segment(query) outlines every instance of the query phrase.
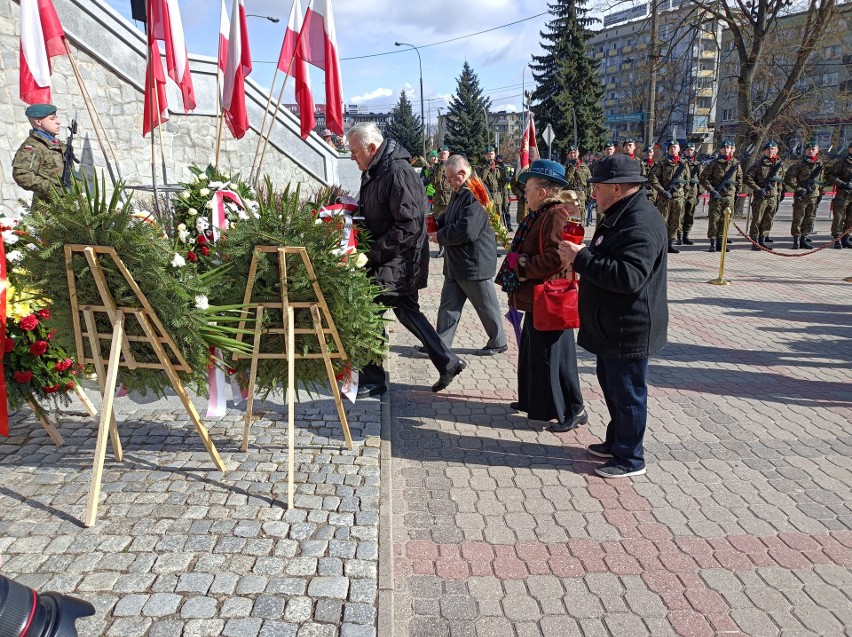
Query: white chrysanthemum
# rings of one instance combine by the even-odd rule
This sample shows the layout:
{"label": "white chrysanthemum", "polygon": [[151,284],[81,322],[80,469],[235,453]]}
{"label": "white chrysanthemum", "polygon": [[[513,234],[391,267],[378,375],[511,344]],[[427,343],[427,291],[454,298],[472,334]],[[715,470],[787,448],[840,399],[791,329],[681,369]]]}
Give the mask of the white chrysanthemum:
{"label": "white chrysanthemum", "polygon": [[215,205],[215,201],[212,199],[205,204],[205,206],[206,208],[211,210],[213,209]]}
{"label": "white chrysanthemum", "polygon": [[7,230],[2,233],[2,237],[3,243],[10,245],[14,245],[19,241],[19,237],[13,230]]}
{"label": "white chrysanthemum", "polygon": [[190,233],[189,232],[185,227],[183,230],[179,230],[178,236],[179,240],[183,243],[186,243]]}
{"label": "white chrysanthemum", "polygon": [[195,307],[201,310],[206,310],[209,308],[209,304],[208,297],[204,295],[196,295],[195,298]]}
{"label": "white chrysanthemum", "polygon": [[204,172],[197,177],[197,181],[202,182],[202,181],[205,182],[208,180],[208,177]]}
{"label": "white chrysanthemum", "polygon": [[32,243],[28,243],[25,247],[28,251],[33,251],[38,250],[38,246]]}
{"label": "white chrysanthemum", "polygon": [[184,190],[179,195],[181,199],[188,200],[191,195],[190,191],[188,190]]}
{"label": "white chrysanthemum", "polygon": [[323,222],[323,220],[319,218],[316,218],[314,223],[316,224],[314,225],[322,224]]}
{"label": "white chrysanthemum", "polygon": [[190,208],[187,210],[187,214],[190,216],[195,216],[198,214],[198,210],[194,208]]}
{"label": "white chrysanthemum", "polygon": [[237,215],[240,220],[245,220],[249,219],[249,215],[243,210],[242,209],[238,209],[237,211]]}
{"label": "white chrysanthemum", "polygon": [[20,262],[23,258],[23,253],[18,250],[14,250],[7,253],[6,256],[7,260],[11,263],[16,263]]}
{"label": "white chrysanthemum", "polygon": [[196,230],[200,233],[202,233],[209,228],[209,221],[204,217],[198,217],[195,224]]}
{"label": "white chrysanthemum", "polygon": [[221,174],[224,180],[230,180],[231,176],[231,174],[230,173],[222,172]]}
{"label": "white chrysanthemum", "polygon": [[175,254],[170,264],[174,267],[183,267],[187,264],[183,256],[179,254]]}
{"label": "white chrysanthemum", "polygon": [[201,188],[199,191],[199,195],[205,197],[209,195],[210,193],[210,189],[205,187],[206,188]]}
{"label": "white chrysanthemum", "polygon": [[224,186],[224,182],[220,181],[210,181],[209,184],[210,188],[216,189],[220,189]]}
{"label": "white chrysanthemum", "polygon": [[355,261],[356,267],[361,268],[365,267],[368,263],[368,259],[364,253],[359,253]]}

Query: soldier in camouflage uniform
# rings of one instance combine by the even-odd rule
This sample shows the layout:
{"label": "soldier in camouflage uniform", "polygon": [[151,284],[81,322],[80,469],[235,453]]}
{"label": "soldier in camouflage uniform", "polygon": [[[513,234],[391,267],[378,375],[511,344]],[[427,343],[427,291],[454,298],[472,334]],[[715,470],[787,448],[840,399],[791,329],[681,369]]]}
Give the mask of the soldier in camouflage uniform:
{"label": "soldier in camouflage uniform", "polygon": [[[637,160],[640,162],[642,169],[642,176],[648,177],[654,165],[654,146],[650,144],[645,146],[643,150],[645,157]],[[656,205],[657,198],[657,194],[650,186],[646,184],[646,193],[649,200]]]}
{"label": "soldier in camouflage uniform", "polygon": [[[595,163],[615,154],[615,142],[608,140],[605,143],[601,156],[590,164],[589,169],[591,172]],[[593,199],[593,188],[590,188],[589,198],[590,198],[586,213],[586,226],[591,225],[591,202]],[[596,226],[602,220],[603,216],[596,208],[595,220]]]}
{"label": "soldier in camouflage uniform", "polygon": [[[449,147],[443,144],[439,149],[438,156],[438,162],[431,167],[430,184],[434,190],[432,197],[432,208],[433,216],[437,219],[443,216],[448,206],[452,193],[452,189],[446,178],[444,167],[446,161],[449,157]],[[445,247],[441,246],[435,256],[439,258],[443,256]]]}
{"label": "soldier in camouflage uniform", "polygon": [[812,229],[816,213],[818,199],[824,182],[824,173],[825,167],[819,156],[819,143],[813,140],[805,148],[803,158],[787,170],[784,179],[784,186],[794,193],[793,214],[791,233],[793,240],[793,249],[813,247],[808,236]]}
{"label": "soldier in camouflage uniform", "polygon": [[475,169],[480,179],[485,187],[494,206],[494,209],[502,214],[503,201],[502,184],[503,175],[501,175],[502,171],[496,162],[495,150],[493,146],[487,146],[484,155],[484,162]]}
{"label": "soldier in camouflage uniform", "polygon": [[565,166],[565,178],[568,183],[567,188],[576,192],[579,200],[579,206],[581,213],[585,212],[590,187],[588,181],[591,176],[590,168],[580,159],[580,154],[577,146],[573,145],[568,147],[567,162]]}
{"label": "soldier in camouflage uniform", "polygon": [[685,186],[684,209],[682,217],[681,226],[676,243],[676,245],[692,245],[695,243],[688,237],[693,225],[695,211],[699,198],[699,173],[701,165],[695,154],[695,144],[689,141],[684,148],[683,154],[690,172],[690,176],[689,183]]}
{"label": "soldier in camouflage uniform", "polygon": [[673,139],[667,142],[667,155],[660,161],[655,163],[649,172],[649,188],[656,193],[657,200],[656,205],[666,223],[668,234],[668,254],[676,254],[680,252],[674,245],[677,233],[680,226],[684,203],[685,187],[689,183],[690,173],[686,160],[680,157],[680,146],[677,140]]}
{"label": "soldier in camouflage uniform", "polygon": [[744,175],[744,184],[753,191],[752,206],[752,218],[749,232],[749,236],[760,245],[752,245],[752,250],[759,251],[761,246],[768,248],[766,240],[770,232],[778,201],[783,189],[783,163],[778,154],[778,144],[773,141],[768,141],[763,147],[763,157],[752,165]]}
{"label": "soldier in camouflage uniform", "polygon": [[[836,193],[832,205],[833,214],[832,235],[836,240],[845,232],[852,227],[852,143],[849,143],[847,156],[843,159],[838,159],[827,171],[827,182],[836,186]],[[848,233],[843,239],[835,242],[834,248],[838,249],[842,247],[852,248],[852,238]]]}
{"label": "soldier in camouflage uniform", "polygon": [[33,192],[33,205],[48,202],[54,189],[62,190],[61,180],[64,164],[65,144],[58,140],[57,136],[61,128],[61,123],[56,113],[56,107],[49,104],[36,104],[27,108],[25,112],[32,128],[28,136],[16,153],[12,165],[13,179],[20,187]]}
{"label": "soldier in camouflage uniform", "polygon": [[510,213],[510,187],[514,172],[512,168],[504,163],[503,156],[498,154],[496,160],[499,173],[500,190],[503,198],[503,203],[501,212],[503,221],[508,231],[512,231],[512,223]]}
{"label": "soldier in camouflage uniform", "polygon": [[714,160],[703,165],[699,175],[699,185],[710,194],[710,202],[708,212],[708,228],[707,235],[710,242],[709,252],[729,250],[722,240],[724,217],[724,209],[729,208],[733,211],[734,205],[738,192],[742,186],[743,175],[741,163],[734,158],[735,146],[733,140],[726,139],[722,142],[717,156]]}

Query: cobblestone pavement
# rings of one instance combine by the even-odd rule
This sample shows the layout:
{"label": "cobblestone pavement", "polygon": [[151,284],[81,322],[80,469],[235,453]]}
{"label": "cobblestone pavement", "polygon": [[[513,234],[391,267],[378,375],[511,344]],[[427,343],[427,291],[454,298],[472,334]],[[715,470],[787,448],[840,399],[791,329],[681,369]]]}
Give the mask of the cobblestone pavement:
{"label": "cobblestone pavement", "polygon": [[[852,635],[852,324],[852,282],[852,250],[826,250],[801,259],[752,252],[741,238],[726,258],[730,288],[706,284],[718,274],[719,254],[707,254],[704,221],[693,235],[699,242],[669,260],[670,344],[651,361],[647,475],[630,480],[606,481],[593,473],[596,463],[584,447],[601,439],[608,419],[590,355],[579,349],[581,380],[591,423],[574,432],[555,435],[507,407],[516,397],[515,340],[507,353],[490,359],[472,355],[486,340],[473,310],[466,310],[454,345],[469,366],[444,393],[430,392],[436,371],[414,352],[412,335],[395,325],[391,396],[394,592],[394,634],[400,637],[626,635]],[[442,261],[433,261],[430,286],[421,299],[428,318],[436,319]],[[789,218],[783,210],[774,234],[776,247],[789,248]],[[826,242],[828,227],[822,212],[814,245]]]}
{"label": "cobblestone pavement", "polygon": [[355,449],[347,451],[332,401],[326,398],[297,405],[296,509],[287,511],[286,411],[280,399],[258,404],[249,453],[241,453],[243,411],[231,409],[223,419],[206,423],[228,469],[226,476],[211,469],[212,463],[175,397],[141,404],[125,398],[118,400],[118,420],[125,451],[125,463],[115,463],[108,451],[98,523],[87,530],[79,522],[85,510],[95,442],[93,423],[76,402],[59,417],[59,429],[67,442],[56,449],[27,409],[12,418],[10,439],[0,439],[0,553],[6,558],[0,572],[38,590],[71,593],[95,604],[97,616],[77,622],[81,636],[248,636],[375,637],[377,610],[379,463],[379,403],[374,400],[346,405]]}

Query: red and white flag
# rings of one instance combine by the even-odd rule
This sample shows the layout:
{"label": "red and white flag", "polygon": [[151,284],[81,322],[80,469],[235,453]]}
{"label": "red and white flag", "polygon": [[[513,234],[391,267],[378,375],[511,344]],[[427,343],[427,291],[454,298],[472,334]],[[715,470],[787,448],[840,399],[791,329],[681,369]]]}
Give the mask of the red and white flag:
{"label": "red and white flag", "polygon": [[225,0],[221,0],[219,36],[218,45],[218,67],[223,73],[226,67],[228,47],[228,41],[230,29],[230,24],[225,3]]}
{"label": "red and white flag", "polygon": [[302,28],[303,19],[300,0],[294,0],[278,61],[278,69],[294,78],[295,84],[295,98],[299,108],[302,139],[306,139],[316,125],[314,106],[308,69],[303,55],[295,56],[297,46],[303,47],[302,41],[299,36]]}
{"label": "red and white flag", "polygon": [[343,96],[335,27],[332,9],[331,0],[311,0],[303,25],[301,39],[303,43],[295,54],[299,57],[304,56],[305,61],[325,71],[326,103],[326,126],[336,134],[343,135]]}
{"label": "red and white flag", "polygon": [[252,67],[247,30],[245,9],[243,0],[234,0],[231,18],[230,32],[228,42],[228,51],[224,73],[222,105],[226,123],[236,139],[242,139],[249,127],[245,98],[245,78],[250,74]]}
{"label": "red and white flag", "polygon": [[179,87],[181,91],[185,111],[193,110],[196,106],[196,101],[191,76],[187,51],[179,8],[177,0],[148,0],[148,38],[164,42],[168,71],[169,75]]}
{"label": "red and white flag", "polygon": [[[166,77],[164,72],[158,43],[154,35],[154,30],[149,28],[148,33],[148,56],[146,72],[143,113],[143,129],[142,133],[144,137],[156,127],[168,121],[168,104],[166,94]],[[153,24],[156,7],[162,0],[152,0],[147,4],[146,16],[148,25]]]}
{"label": "red and white flag", "polygon": [[534,123],[532,112],[527,112],[528,118],[527,125],[523,134],[519,155],[519,173],[528,169],[531,163],[530,158],[530,148],[537,148],[537,144],[536,139]]}
{"label": "red and white flag", "polygon": [[21,0],[20,5],[20,98],[28,104],[47,103],[51,102],[51,57],[67,54],[65,35],[51,0]]}

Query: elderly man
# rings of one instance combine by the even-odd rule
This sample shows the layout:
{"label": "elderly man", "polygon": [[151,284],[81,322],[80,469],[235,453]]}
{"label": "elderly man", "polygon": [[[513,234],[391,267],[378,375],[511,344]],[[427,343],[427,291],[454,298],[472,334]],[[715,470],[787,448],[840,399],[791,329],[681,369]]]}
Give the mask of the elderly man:
{"label": "elderly man", "polygon": [[438,222],[438,232],[430,234],[430,238],[445,248],[444,274],[445,278],[437,319],[437,332],[446,346],[451,348],[465,302],[470,300],[489,338],[485,346],[477,351],[477,355],[490,356],[507,351],[507,340],[503,329],[499,303],[492,280],[496,272],[496,261],[497,255],[495,234],[486,211],[473,194],[466,183],[472,172],[469,162],[460,155],[452,155],[444,166],[447,180],[453,190],[453,194],[446,212]]}
{"label": "elderly man", "polygon": [[55,188],[61,189],[61,179],[64,167],[65,146],[57,137],[61,129],[61,122],[56,113],[57,108],[49,104],[37,104],[28,107],[25,112],[31,126],[31,131],[16,153],[12,165],[13,179],[21,188],[34,192],[33,203],[47,202]]}
{"label": "elderly man", "polygon": [[667,302],[667,230],[661,216],[645,195],[642,185],[646,180],[636,162],[622,154],[606,158],[595,164],[591,179],[599,208],[604,215],[589,245],[563,242],[563,246],[573,253],[572,268],[580,275],[579,300],[580,326],[577,344],[597,356],[596,369],[610,417],[604,442],[588,446],[589,454],[609,460],[596,468],[596,473],[606,478],[620,478],[644,474],[646,470],[643,443],[647,420],[647,370],[649,358],[666,344],[668,319]]}
{"label": "elderly man", "polygon": [[[427,205],[422,184],[417,173],[410,165],[410,154],[393,139],[385,140],[374,122],[354,125],[350,132],[351,157],[362,171],[359,206],[372,242],[366,253],[368,270],[383,291],[375,300],[381,305],[391,308],[404,327],[419,339],[440,375],[432,390],[436,392],[444,390],[467,365],[450,352],[421,311],[418,300],[418,290],[426,287],[428,276],[428,240],[424,221]],[[386,392],[385,371],[380,364],[369,364],[362,370],[359,396],[377,396]]]}

